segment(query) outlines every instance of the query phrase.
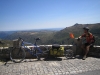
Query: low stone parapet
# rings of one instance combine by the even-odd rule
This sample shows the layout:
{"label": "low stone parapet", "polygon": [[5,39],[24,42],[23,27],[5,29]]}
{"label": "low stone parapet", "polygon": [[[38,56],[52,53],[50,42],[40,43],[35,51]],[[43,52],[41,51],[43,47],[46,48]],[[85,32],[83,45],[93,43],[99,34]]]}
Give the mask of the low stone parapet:
{"label": "low stone parapet", "polygon": [[[74,44],[72,45],[59,45],[60,47],[64,47],[64,50],[67,50],[69,48],[73,50],[75,56],[76,55],[81,55],[82,53],[81,45],[81,41],[82,40],[78,41],[76,39],[72,40],[74,41]],[[0,58],[9,58],[9,54],[10,52],[13,48],[14,47],[0,47]],[[98,56],[99,58],[100,54],[100,46],[98,46],[94,45],[91,49],[90,47],[89,55],[94,56]],[[38,46],[42,49],[41,50],[45,51],[46,49],[44,46],[48,47],[49,50],[52,49],[52,45],[40,45]],[[32,56],[27,50],[26,52],[26,58],[34,58],[34,56]],[[48,53],[50,55],[50,51],[49,53],[48,51],[46,55],[42,55],[42,56],[46,56]],[[26,46],[31,49],[33,46]]]}
{"label": "low stone parapet", "polygon": [[100,57],[100,46],[92,46],[94,47],[90,48],[90,50],[88,54],[90,56]]}
{"label": "low stone parapet", "polygon": [[[68,49],[69,46],[74,52],[74,55],[81,55],[82,52],[81,48],[77,45],[78,46],[74,45],[59,45],[65,48],[64,49],[64,50]],[[0,58],[9,58],[10,49],[11,51],[13,49],[13,47],[6,47],[4,48],[0,48]],[[98,57],[96,56],[100,57],[100,46],[92,46],[94,47],[90,48],[89,55],[94,56],[95,56]],[[30,53],[26,51],[26,58],[36,58],[30,54],[28,54]],[[45,51],[46,50],[43,46],[45,45],[43,45],[38,46],[42,49],[40,50],[44,50]],[[49,46],[47,47],[52,49],[52,45],[46,45],[45,46]],[[31,48],[31,46],[28,47]],[[48,52],[48,54],[49,54],[49,53]],[[46,55],[47,55],[47,54],[46,53]],[[45,55],[44,54],[44,56],[45,56]]]}

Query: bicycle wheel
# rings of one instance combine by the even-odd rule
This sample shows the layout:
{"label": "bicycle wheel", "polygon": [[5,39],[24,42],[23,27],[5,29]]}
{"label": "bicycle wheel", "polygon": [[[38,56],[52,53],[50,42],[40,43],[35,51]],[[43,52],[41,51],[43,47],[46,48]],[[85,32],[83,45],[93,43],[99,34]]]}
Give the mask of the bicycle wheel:
{"label": "bicycle wheel", "polygon": [[37,50],[35,50],[35,54],[37,59],[40,60],[41,60],[40,57],[41,59],[41,54],[43,53],[41,53]]}
{"label": "bicycle wheel", "polygon": [[69,49],[68,49],[66,50],[65,51],[65,57],[68,59],[73,57],[73,50]]}
{"label": "bicycle wheel", "polygon": [[25,50],[21,48],[15,48],[11,50],[10,54],[10,58],[13,62],[18,63],[24,60],[24,59],[26,55]]}

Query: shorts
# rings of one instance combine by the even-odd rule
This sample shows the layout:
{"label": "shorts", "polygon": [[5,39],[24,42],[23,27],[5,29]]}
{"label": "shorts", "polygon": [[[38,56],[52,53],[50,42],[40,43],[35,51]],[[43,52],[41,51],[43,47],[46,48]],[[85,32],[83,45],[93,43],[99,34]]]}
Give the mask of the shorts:
{"label": "shorts", "polygon": [[91,47],[95,44],[91,43],[86,43],[83,45],[87,46],[91,46]]}

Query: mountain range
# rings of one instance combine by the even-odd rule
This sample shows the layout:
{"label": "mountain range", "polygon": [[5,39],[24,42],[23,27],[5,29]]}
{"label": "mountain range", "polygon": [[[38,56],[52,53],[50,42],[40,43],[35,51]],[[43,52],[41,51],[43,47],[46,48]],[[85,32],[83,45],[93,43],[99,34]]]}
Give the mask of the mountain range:
{"label": "mountain range", "polygon": [[31,30],[17,31],[10,31],[6,32],[8,31],[4,32],[5,31],[0,31],[0,38],[3,40],[13,40],[18,38],[19,37],[23,38],[25,41],[29,42],[34,43],[34,38],[38,38],[37,37],[41,39],[38,43],[39,44],[66,44],[69,42],[67,41],[69,37],[69,33],[73,33],[75,37],[78,37],[83,34],[83,27],[89,27],[90,28],[90,32],[93,33],[93,34],[95,37],[97,41],[96,42],[97,45],[100,45],[100,37],[99,39],[100,35],[100,23],[92,24],[79,24],[77,23],[69,27],[57,29],[51,29],[53,30],[49,29],[35,30]]}

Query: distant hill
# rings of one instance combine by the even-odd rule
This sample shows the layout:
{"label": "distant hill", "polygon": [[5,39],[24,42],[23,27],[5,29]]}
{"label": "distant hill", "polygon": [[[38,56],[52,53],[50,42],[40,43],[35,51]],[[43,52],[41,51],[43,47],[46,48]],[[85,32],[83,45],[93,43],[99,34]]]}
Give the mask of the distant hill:
{"label": "distant hill", "polygon": [[[67,43],[66,39],[67,40],[68,37],[69,39],[69,33],[72,32],[73,33],[75,37],[80,37],[78,36],[82,35],[83,31],[83,27],[89,27],[90,28],[90,32],[94,34],[96,38],[96,39],[100,41],[100,23],[95,23],[97,24],[76,24],[72,26],[68,27],[66,27],[66,28],[62,30],[57,32],[54,36],[54,38],[57,40],[55,40],[58,44],[58,42],[62,42]],[[97,40],[96,43],[97,44],[99,44],[100,44],[100,43],[97,43]]]}
{"label": "distant hill", "polygon": [[90,32],[94,34],[96,39],[96,44],[99,45],[100,45],[100,23],[92,24],[79,24],[77,23],[73,25],[69,27],[68,27],[58,30],[53,29],[55,30],[46,30],[42,29],[44,30],[37,30],[39,31],[34,30],[36,31],[31,30],[19,31],[17,31],[8,35],[7,33],[7,36],[4,32],[2,35],[4,34],[5,36],[1,39],[11,40],[15,39],[19,37],[23,38],[24,40],[29,42],[34,43],[34,38],[40,37],[38,38],[42,39],[37,43],[40,44],[57,44],[55,43],[60,44],[67,44],[68,43],[67,39],[69,38],[69,33],[72,32],[73,33],[75,37],[80,37],[78,36],[82,35],[83,31],[83,27],[87,27],[87,25],[90,29]]}
{"label": "distant hill", "polygon": [[26,30],[22,30],[10,31],[0,31],[0,38],[3,39],[4,39],[11,35],[22,32],[50,32],[48,31],[52,32],[55,31],[59,31],[63,29],[64,28],[50,28],[46,29],[38,29]]}
{"label": "distant hill", "polygon": [[[60,34],[61,35],[65,36],[63,35],[67,36],[65,35],[70,33],[70,32],[74,33],[76,37],[82,34],[83,32],[83,27],[89,27],[90,29],[90,33],[91,31],[94,35],[98,34],[100,34],[100,23],[96,23],[98,24],[76,24],[72,26],[68,27],[67,27],[64,29],[56,33],[56,37],[58,34],[60,38]],[[98,36],[99,36],[100,35],[98,35]]]}
{"label": "distant hill", "polygon": [[17,31],[0,31],[0,38],[3,39],[8,36],[16,32]]}

